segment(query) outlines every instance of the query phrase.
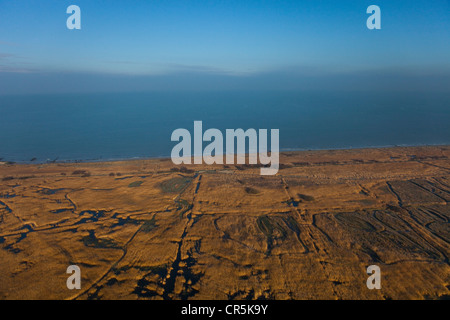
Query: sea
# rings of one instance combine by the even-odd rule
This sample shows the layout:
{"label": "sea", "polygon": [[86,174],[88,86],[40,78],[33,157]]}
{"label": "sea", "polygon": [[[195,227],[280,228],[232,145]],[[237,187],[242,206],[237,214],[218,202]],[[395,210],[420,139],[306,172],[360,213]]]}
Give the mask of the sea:
{"label": "sea", "polygon": [[226,129],[280,129],[280,151],[400,146],[439,145],[450,144],[450,93],[390,92],[267,92],[231,91],[225,92],[167,92],[10,95],[0,96],[0,160],[22,163],[37,162],[97,161],[167,157],[176,143],[171,141],[171,134],[175,129],[186,128],[193,134],[193,123],[197,120],[203,121],[203,131],[209,128]]}

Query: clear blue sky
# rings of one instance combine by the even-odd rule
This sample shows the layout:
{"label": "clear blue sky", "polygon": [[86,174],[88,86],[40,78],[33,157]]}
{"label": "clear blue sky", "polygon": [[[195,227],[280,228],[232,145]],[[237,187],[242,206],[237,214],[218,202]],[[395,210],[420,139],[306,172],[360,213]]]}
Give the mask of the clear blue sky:
{"label": "clear blue sky", "polygon": [[[0,93],[21,92],[15,85],[25,84],[24,93],[28,87],[36,89],[54,81],[52,74],[63,74],[68,78],[85,74],[103,77],[108,74],[117,78],[134,76],[145,77],[162,76],[166,81],[171,74],[195,74],[231,77],[256,77],[269,74],[293,74],[335,76],[341,74],[370,72],[420,76],[447,77],[450,73],[450,0],[416,1],[393,0],[327,1],[321,0],[298,1],[201,0],[197,1],[153,0],[149,1],[101,0],[0,0],[0,83],[6,86]],[[374,31],[366,29],[366,8],[373,3],[381,7],[383,29]],[[66,9],[71,3],[81,7],[82,30],[68,30],[66,26]]]}

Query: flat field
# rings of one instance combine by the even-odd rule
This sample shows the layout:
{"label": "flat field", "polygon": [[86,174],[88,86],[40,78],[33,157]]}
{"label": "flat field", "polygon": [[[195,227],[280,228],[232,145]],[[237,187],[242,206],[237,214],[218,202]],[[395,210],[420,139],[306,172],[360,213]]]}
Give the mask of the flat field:
{"label": "flat field", "polygon": [[[445,299],[450,297],[450,146],[293,152],[280,154],[281,169],[276,176],[261,176],[259,168],[247,165],[176,166],[168,159],[157,159],[114,162],[34,164],[26,165],[0,163],[0,299]],[[78,265],[81,270],[81,290],[69,290],[66,286],[68,265]],[[366,285],[368,266],[376,264],[381,270],[381,290],[369,290]]]}

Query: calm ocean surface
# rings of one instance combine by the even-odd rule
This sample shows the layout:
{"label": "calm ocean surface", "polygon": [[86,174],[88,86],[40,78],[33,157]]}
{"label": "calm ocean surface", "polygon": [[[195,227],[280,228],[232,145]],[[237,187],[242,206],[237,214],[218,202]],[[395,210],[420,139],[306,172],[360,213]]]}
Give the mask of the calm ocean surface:
{"label": "calm ocean surface", "polygon": [[168,156],[175,143],[170,141],[172,131],[178,128],[185,128],[193,132],[193,120],[203,120],[203,130],[210,128],[226,129],[247,128],[280,129],[280,146],[282,150],[324,149],[370,147],[401,145],[423,145],[450,144],[450,94],[424,94],[414,93],[406,94],[320,93],[241,93],[237,92],[219,93],[137,93],[0,96],[0,157],[5,161],[27,162],[36,157],[36,162],[75,160],[105,160]]}

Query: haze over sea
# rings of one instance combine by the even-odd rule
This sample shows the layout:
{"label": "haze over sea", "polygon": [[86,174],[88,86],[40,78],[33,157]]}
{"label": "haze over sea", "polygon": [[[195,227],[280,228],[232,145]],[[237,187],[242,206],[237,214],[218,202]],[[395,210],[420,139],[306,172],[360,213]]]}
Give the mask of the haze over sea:
{"label": "haze over sea", "polygon": [[170,140],[172,131],[178,128],[187,128],[193,135],[193,120],[203,120],[203,130],[210,128],[227,129],[248,128],[280,129],[280,150],[330,149],[343,148],[378,147],[401,145],[429,145],[450,144],[450,93],[356,93],[340,92],[324,94],[320,92],[229,92],[192,92],[55,94],[29,95],[0,95],[0,157],[3,161],[28,162],[35,157],[37,162],[56,161],[72,161],[113,160],[170,156],[171,150],[176,143]]}

